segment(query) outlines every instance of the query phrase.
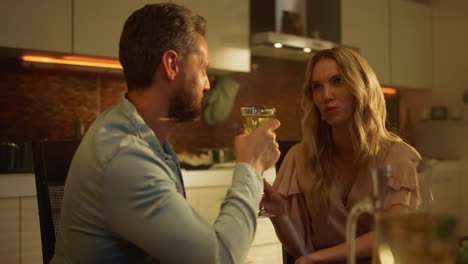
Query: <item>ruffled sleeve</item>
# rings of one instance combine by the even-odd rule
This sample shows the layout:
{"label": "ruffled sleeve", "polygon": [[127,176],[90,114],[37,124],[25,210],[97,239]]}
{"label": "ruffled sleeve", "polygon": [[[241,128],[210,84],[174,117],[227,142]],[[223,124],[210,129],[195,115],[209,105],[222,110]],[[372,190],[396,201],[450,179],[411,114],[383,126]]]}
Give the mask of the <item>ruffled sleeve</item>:
{"label": "ruffled sleeve", "polygon": [[398,205],[396,204],[404,205],[413,210],[419,206],[421,198],[420,197],[417,168],[421,158],[418,152],[414,148],[403,142],[399,142],[392,145],[384,162],[387,165],[391,165],[391,172],[387,184],[387,190],[385,195],[383,204],[384,210],[389,210],[392,205]]}
{"label": "ruffled sleeve", "polygon": [[273,188],[279,192],[286,200],[286,213],[290,218],[299,235],[302,239],[307,251],[311,252],[314,250],[312,242],[310,219],[307,206],[304,195],[301,191],[298,181],[298,176],[302,173],[301,169],[298,165],[301,161],[302,156],[301,146],[303,145],[299,144],[291,148],[285,157],[282,163],[273,185]]}
{"label": "ruffled sleeve", "polygon": [[298,156],[299,148],[297,144],[291,148],[286,155],[282,163],[274,182],[273,187],[277,191],[284,196],[289,196],[293,194],[297,194],[301,192],[300,191],[297,179],[297,160],[296,156]]}

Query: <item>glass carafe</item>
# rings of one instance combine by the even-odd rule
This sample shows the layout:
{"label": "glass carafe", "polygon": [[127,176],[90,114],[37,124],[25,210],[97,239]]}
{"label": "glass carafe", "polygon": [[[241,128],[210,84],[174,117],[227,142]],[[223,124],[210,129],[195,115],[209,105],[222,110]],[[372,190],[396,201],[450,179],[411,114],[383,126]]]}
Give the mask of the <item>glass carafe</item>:
{"label": "glass carafe", "polygon": [[386,193],[389,189],[388,182],[392,176],[394,164],[387,164],[383,168],[371,169],[372,193],[356,204],[351,210],[347,220],[346,235],[348,247],[348,264],[356,264],[356,250],[355,241],[357,220],[362,213],[369,213],[374,215],[375,228],[372,264],[412,264],[416,263],[435,264],[455,263],[456,236],[455,223],[455,217],[438,215],[431,212],[432,193],[430,189],[431,175],[430,166],[419,167],[418,181],[417,185],[420,196],[420,203],[417,210],[401,212],[389,212],[384,210]]}

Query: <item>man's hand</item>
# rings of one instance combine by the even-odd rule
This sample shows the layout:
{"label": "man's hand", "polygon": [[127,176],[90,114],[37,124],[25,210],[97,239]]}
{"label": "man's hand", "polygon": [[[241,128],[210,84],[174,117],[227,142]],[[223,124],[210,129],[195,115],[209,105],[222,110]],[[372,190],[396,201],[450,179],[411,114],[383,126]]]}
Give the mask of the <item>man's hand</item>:
{"label": "man's hand", "polygon": [[274,131],[280,126],[280,122],[275,119],[259,127],[250,135],[243,134],[236,136],[235,141],[236,162],[246,162],[253,166],[258,172],[260,174],[274,165],[278,159],[280,154],[276,140],[276,134]]}

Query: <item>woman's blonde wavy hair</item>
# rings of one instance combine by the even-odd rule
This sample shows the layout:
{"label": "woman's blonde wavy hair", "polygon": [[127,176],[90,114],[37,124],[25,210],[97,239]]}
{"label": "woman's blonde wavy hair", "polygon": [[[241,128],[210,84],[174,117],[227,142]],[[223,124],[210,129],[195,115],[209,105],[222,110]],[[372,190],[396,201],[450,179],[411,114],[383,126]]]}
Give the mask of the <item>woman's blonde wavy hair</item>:
{"label": "woman's blonde wavy hair", "polygon": [[308,186],[305,194],[308,201],[315,201],[307,204],[315,215],[328,215],[329,202],[329,190],[334,180],[332,161],[334,146],[331,134],[331,126],[321,118],[321,114],[313,101],[313,92],[311,84],[313,70],[318,61],[326,58],[333,59],[336,63],[345,86],[349,88],[355,99],[355,110],[349,126],[349,130],[355,155],[355,163],[359,169],[359,173],[365,173],[376,156],[382,144],[401,141],[398,136],[388,131],[385,126],[387,115],[384,96],[380,85],[374,72],[364,57],[354,50],[346,48],[333,48],[318,52],[309,60],[306,73],[301,103],[304,114],[302,121],[302,140],[304,145],[303,152],[305,158],[304,169],[314,174],[313,181],[309,183],[310,179],[304,178]]}

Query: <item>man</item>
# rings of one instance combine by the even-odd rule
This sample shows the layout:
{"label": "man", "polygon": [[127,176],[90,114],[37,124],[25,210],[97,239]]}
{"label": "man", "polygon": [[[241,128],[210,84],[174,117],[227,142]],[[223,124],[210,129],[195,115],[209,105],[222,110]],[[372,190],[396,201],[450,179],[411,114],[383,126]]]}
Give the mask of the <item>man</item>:
{"label": "man", "polygon": [[193,210],[185,199],[185,193],[179,164],[166,139],[175,122],[195,119],[199,116],[203,93],[210,88],[206,73],[208,63],[207,45],[204,37],[205,21],[202,17],[183,7],[173,4],[147,5],[133,13],[125,23],[120,42],[120,60],[123,67],[128,89],[120,104],[102,113],[88,130],[72,161],[65,188],[60,226],[53,263],[241,263],[246,256],[255,232],[257,211],[262,195],[263,185],[260,174],[275,163],[279,156],[274,130],[280,126],[276,119],[259,128],[250,135],[238,135],[235,140],[237,163],[234,169],[233,182],[222,205],[219,216],[213,225],[208,224]]}

